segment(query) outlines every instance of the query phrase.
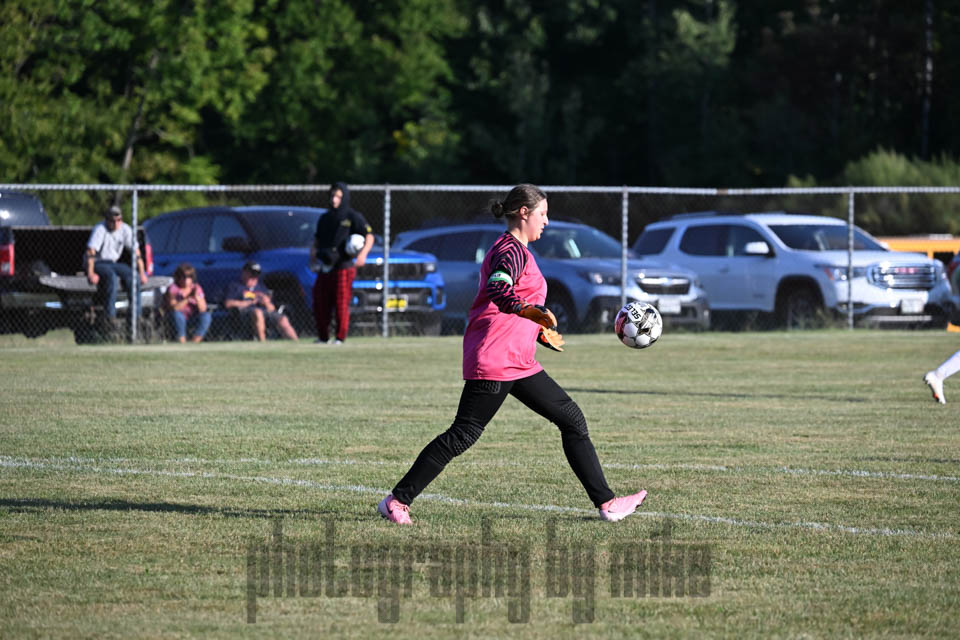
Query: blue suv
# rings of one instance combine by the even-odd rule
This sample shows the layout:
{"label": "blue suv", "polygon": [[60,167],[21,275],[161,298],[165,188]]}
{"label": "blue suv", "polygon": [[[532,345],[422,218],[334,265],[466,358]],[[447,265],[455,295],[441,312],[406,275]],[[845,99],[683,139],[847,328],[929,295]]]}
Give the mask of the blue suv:
{"label": "blue suv", "polygon": [[[194,266],[207,297],[213,303],[221,303],[228,284],[239,277],[242,265],[249,260],[259,261],[263,270],[262,282],[273,291],[275,304],[284,305],[297,332],[313,333],[312,293],[316,275],[310,268],[309,255],[318,219],[328,211],[322,208],[271,206],[245,206],[241,207],[210,207],[179,210],[154,217],[144,223],[153,244],[155,273],[171,276],[179,263],[188,262]],[[445,301],[444,284],[434,257],[423,253],[391,251],[387,307],[392,325],[410,327],[419,333],[434,335],[439,333]],[[351,327],[378,327],[383,309],[383,274],[384,254],[381,247],[373,246],[364,266],[358,268],[353,287]]]}
{"label": "blue suv", "polygon": [[[539,239],[529,245],[538,265],[548,282],[548,297],[546,305],[556,314],[561,331],[593,331],[610,326],[620,306],[621,286],[621,245],[607,234],[583,224],[551,220]],[[437,257],[447,290],[446,324],[451,329],[462,330],[470,307],[477,292],[479,268],[487,250],[504,230],[503,225],[494,222],[435,227],[399,233],[393,247],[430,253]],[[706,296],[693,272],[682,268],[669,268],[653,261],[628,259],[627,301],[638,300],[651,303],[658,307],[666,324],[709,328],[710,316]]]}

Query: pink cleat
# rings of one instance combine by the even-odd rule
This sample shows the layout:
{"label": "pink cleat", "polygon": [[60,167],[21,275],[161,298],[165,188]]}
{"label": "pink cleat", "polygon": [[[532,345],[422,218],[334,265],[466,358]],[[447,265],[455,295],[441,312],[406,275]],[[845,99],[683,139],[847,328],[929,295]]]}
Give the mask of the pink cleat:
{"label": "pink cleat", "polygon": [[377,509],[380,515],[384,518],[392,522],[403,525],[413,525],[412,521],[409,515],[409,506],[395,499],[393,495],[389,494],[378,504]]}
{"label": "pink cleat", "polygon": [[637,493],[612,499],[601,505],[599,510],[601,518],[607,521],[613,522],[621,520],[629,515],[633,514],[638,506],[642,503],[648,493],[644,490]]}

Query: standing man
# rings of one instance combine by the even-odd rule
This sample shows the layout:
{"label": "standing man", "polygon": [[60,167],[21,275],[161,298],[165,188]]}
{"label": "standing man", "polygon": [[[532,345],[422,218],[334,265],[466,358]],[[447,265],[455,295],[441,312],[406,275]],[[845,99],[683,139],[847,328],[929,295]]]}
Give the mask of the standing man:
{"label": "standing man", "polygon": [[[105,212],[103,221],[94,226],[88,240],[86,256],[86,274],[89,283],[97,286],[97,298],[104,306],[106,318],[113,324],[116,317],[117,284],[119,279],[131,302],[135,291],[131,267],[119,261],[124,249],[133,251],[134,239],[132,227],[122,221],[122,209],[115,204]],[[140,284],[146,284],[147,276],[142,258],[138,247],[136,255],[137,266]],[[136,289],[137,309],[140,310],[139,297],[139,289]]]}
{"label": "standing man", "polygon": [[[349,307],[352,296],[352,284],[358,267],[363,266],[374,241],[372,230],[363,215],[350,207],[349,187],[344,183],[336,182],[329,188],[331,209],[318,220],[314,244],[311,250],[311,265],[317,264],[317,277],[313,291],[313,306],[318,338],[316,342],[325,344],[329,342],[329,333],[332,311],[336,310],[337,328],[335,344],[342,344],[347,337],[349,329]],[[354,234],[364,236],[364,245],[352,258],[346,249],[347,240]]]}

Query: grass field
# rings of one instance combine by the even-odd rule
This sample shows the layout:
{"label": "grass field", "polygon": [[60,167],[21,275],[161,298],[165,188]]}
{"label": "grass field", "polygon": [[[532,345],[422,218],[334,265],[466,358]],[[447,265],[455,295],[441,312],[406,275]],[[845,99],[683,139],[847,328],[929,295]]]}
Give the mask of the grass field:
{"label": "grass field", "polygon": [[[565,462],[555,428],[510,399],[475,446],[452,463],[410,510],[417,526],[401,529],[377,518],[375,506],[430,439],[450,424],[461,389],[459,339],[360,338],[338,348],[289,343],[74,347],[65,336],[0,341],[0,615],[3,637],[211,636],[444,638],[449,637],[784,637],[951,636],[960,628],[960,432],[960,384],[946,383],[948,406],[935,405],[920,378],[959,346],[955,335],[944,332],[835,332],[670,334],[646,352],[625,349],[611,335],[569,336],[566,353],[541,352],[540,361],[583,408],[609,482],[616,492],[650,491],[639,515],[616,524],[601,522]],[[317,597],[296,597],[289,573],[260,574],[281,529],[289,559],[306,550],[319,552],[307,575],[318,581],[321,567],[335,566],[347,595],[337,598],[328,584]],[[512,590],[470,596],[470,568],[492,548],[518,571]],[[378,589],[395,578],[396,558],[404,558],[398,623],[380,622]],[[613,592],[610,568],[622,559],[638,580],[632,596]],[[433,548],[450,554],[418,557],[415,552]],[[696,565],[688,562],[694,549],[706,550]],[[686,562],[662,550],[687,550]]]}

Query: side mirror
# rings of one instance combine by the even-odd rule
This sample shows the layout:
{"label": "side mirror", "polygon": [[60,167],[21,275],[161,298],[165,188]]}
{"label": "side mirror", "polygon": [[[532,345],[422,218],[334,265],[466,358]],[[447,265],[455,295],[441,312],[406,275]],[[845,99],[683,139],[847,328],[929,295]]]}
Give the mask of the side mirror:
{"label": "side mirror", "polygon": [[246,254],[250,253],[252,250],[250,245],[246,239],[242,237],[235,237],[226,237],[222,242],[222,249],[226,252],[234,252]]}
{"label": "side mirror", "polygon": [[773,257],[773,252],[765,241],[754,241],[752,242],[748,242],[744,247],[744,251],[746,255],[758,256]]}

